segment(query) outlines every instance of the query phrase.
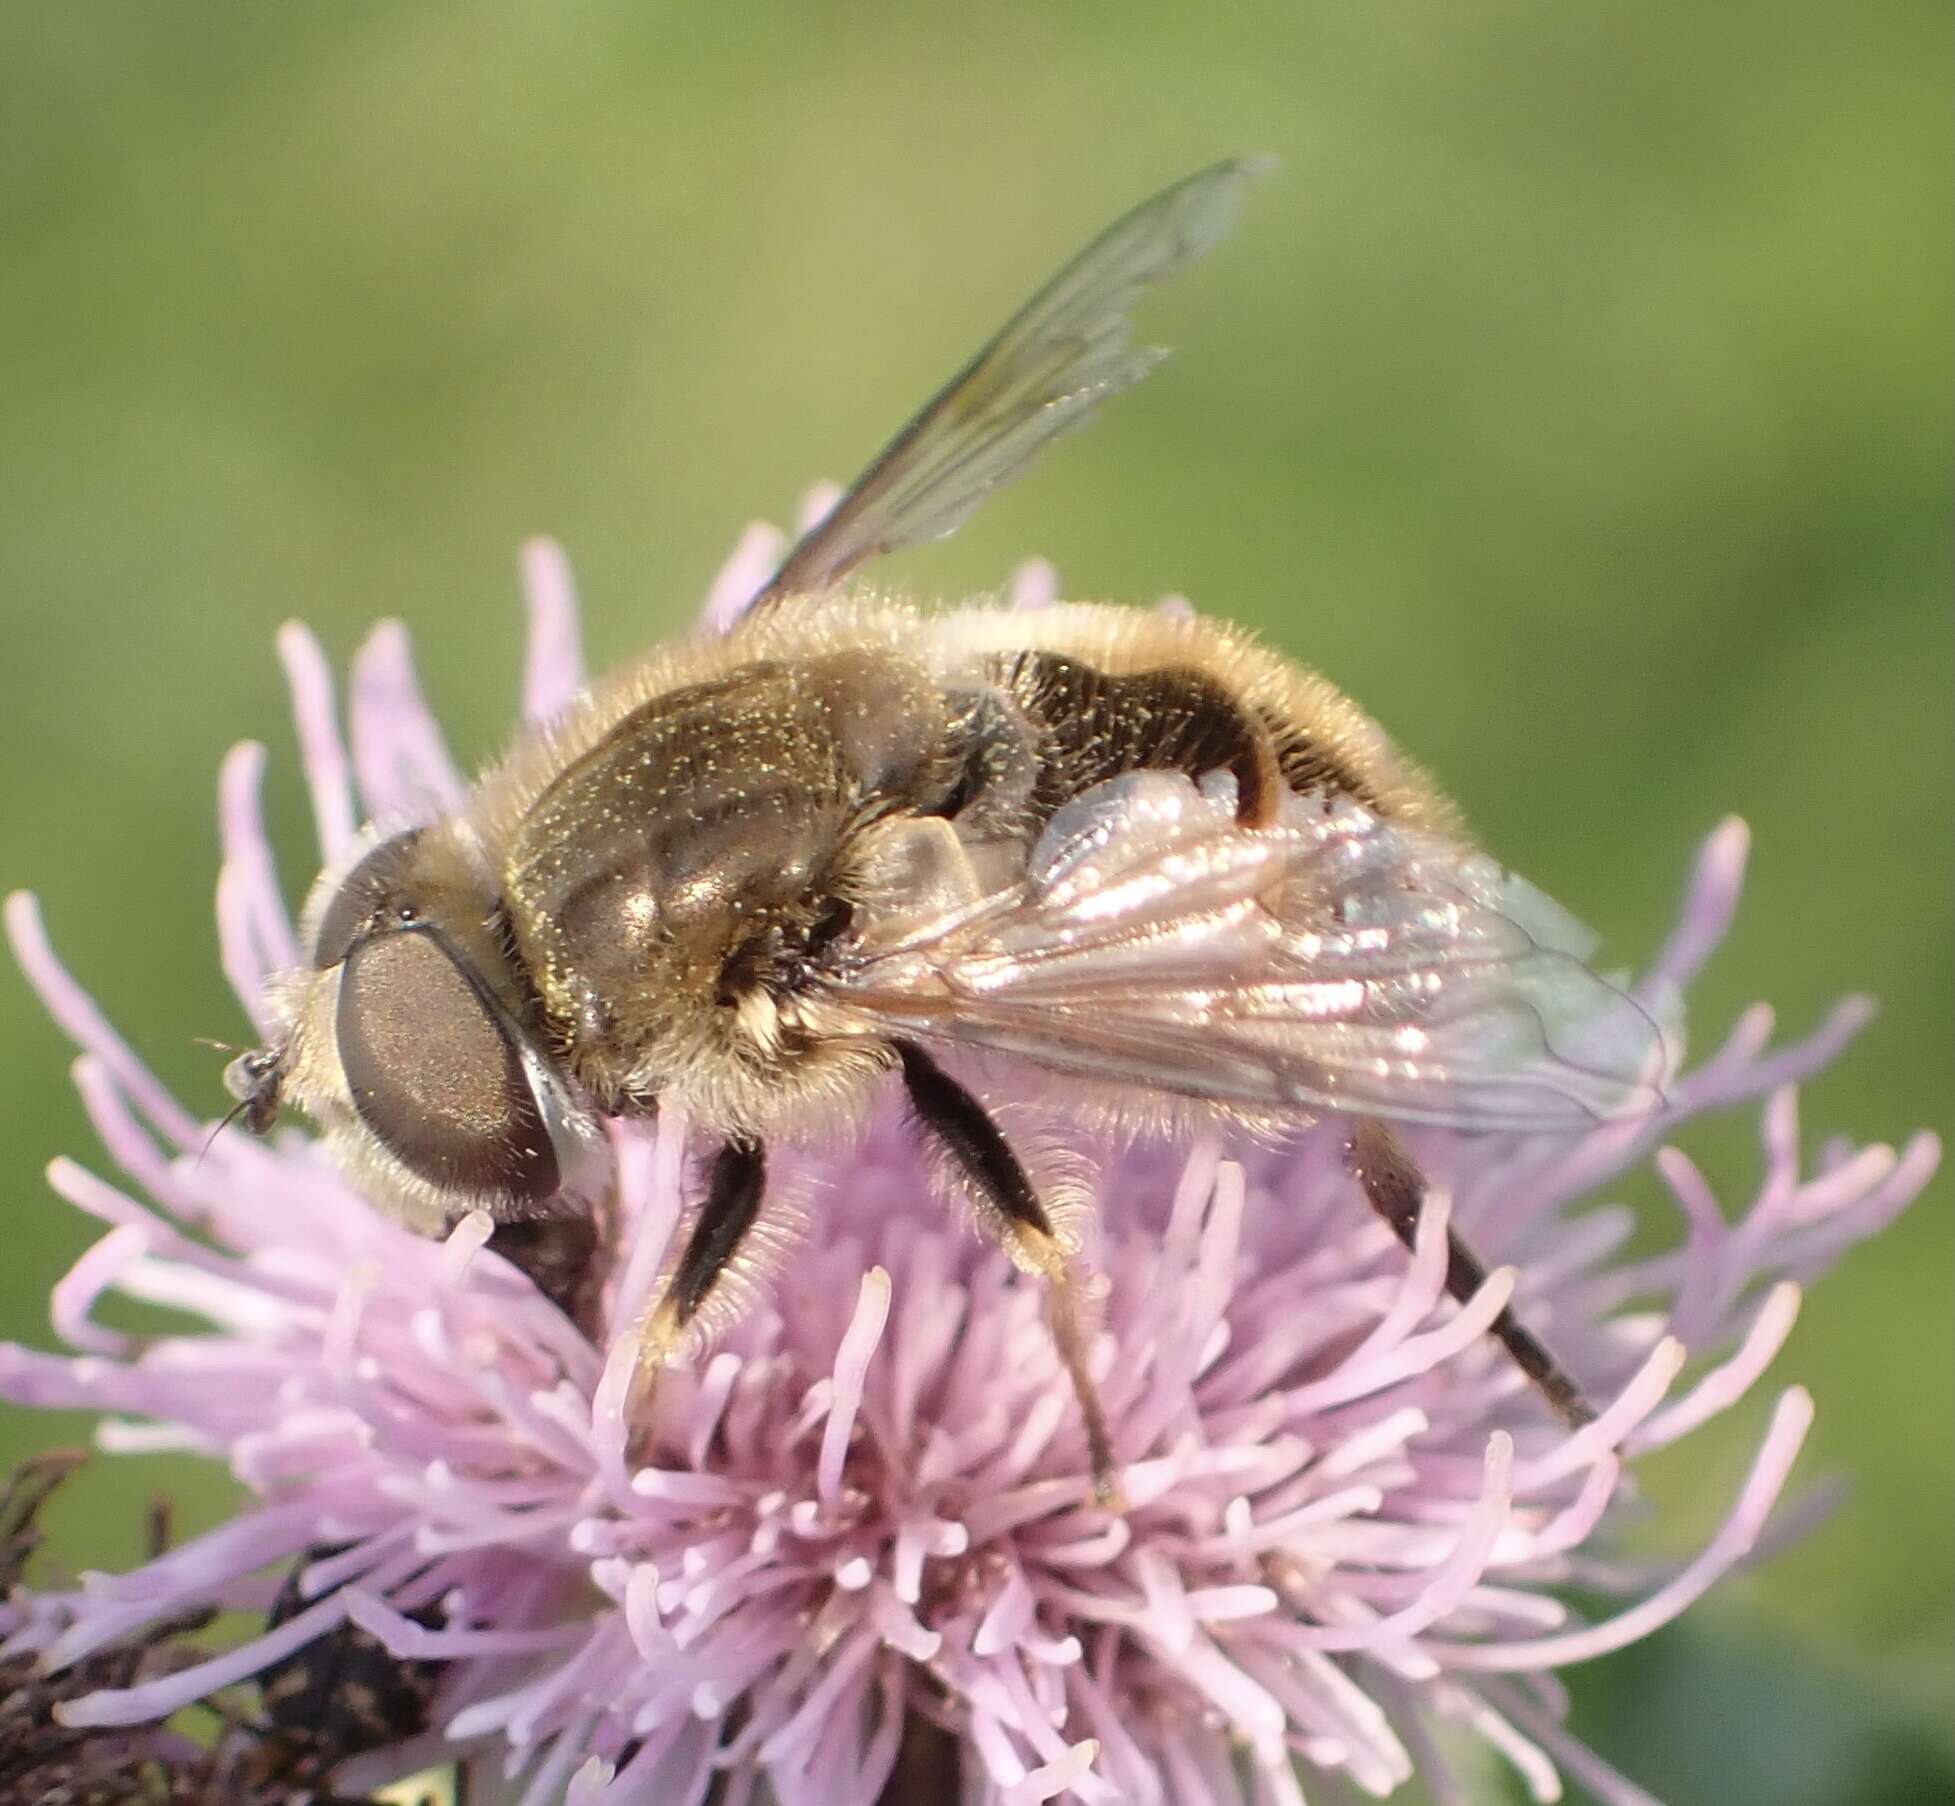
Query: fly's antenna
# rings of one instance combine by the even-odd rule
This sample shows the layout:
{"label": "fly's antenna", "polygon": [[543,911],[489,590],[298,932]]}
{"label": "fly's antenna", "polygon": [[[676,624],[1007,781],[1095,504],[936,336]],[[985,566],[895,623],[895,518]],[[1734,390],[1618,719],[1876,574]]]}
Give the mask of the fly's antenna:
{"label": "fly's antenna", "polygon": [[252,1100],[248,1097],[237,1100],[213,1127],[199,1149],[193,1164],[193,1170],[200,1167],[222,1133],[236,1122],[250,1106]]}

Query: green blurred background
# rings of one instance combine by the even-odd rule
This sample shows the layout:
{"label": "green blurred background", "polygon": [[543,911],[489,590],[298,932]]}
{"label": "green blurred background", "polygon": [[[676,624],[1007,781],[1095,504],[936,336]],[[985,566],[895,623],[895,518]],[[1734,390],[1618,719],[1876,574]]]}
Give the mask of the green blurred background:
{"label": "green blurred background", "polygon": [[[1445,776],[1489,845],[1591,919],[1626,958],[1662,932],[1694,840],[1731,809],[1757,830],[1749,905],[1694,1002],[1703,1039],[1761,995],[1797,1030],[1849,988],[1882,996],[1883,1018],[1806,1100],[1807,1129],[1892,1140],[1947,1119],[1950,1067],[1948,27],[1942,6],[1467,5],[650,7],[625,0],[0,8],[0,753],[0,882],[41,892],[59,945],[167,1079],[214,1111],[218,1061],[191,1038],[242,1032],[213,959],[211,774],[235,737],[274,743],[273,805],[295,883],[308,845],[269,637],[297,614],[342,658],[377,615],[405,616],[459,750],[479,758],[505,731],[518,665],[512,555],[521,534],[560,535],[582,574],[593,654],[611,660],[682,622],[742,521],[785,512],[809,478],[846,474],[1038,278],[1118,209],[1220,152],[1267,148],[1284,158],[1234,242],[1147,313],[1178,358],[946,546],[904,561],[897,574],[940,593],[992,585],[1023,550],[1048,552],[1076,595],[1139,598],[1177,588],[1322,666]],[[1649,1646],[1575,1676],[1585,1734],[1670,1802],[1921,1802],[1951,1789],[1951,1236],[1946,1182],[1814,1295],[1780,1369],[1821,1399],[1805,1473],[1850,1472],[1855,1496],[1819,1534]],[[43,1189],[42,1162],[93,1143],[64,1081],[66,1048],[13,977],[0,981],[1,1173],[9,1203],[0,1328],[45,1342],[44,1292],[88,1235]],[[138,1493],[168,1482],[193,1521],[218,1509],[222,1483],[190,1470],[99,1466],[68,1503],[61,1549],[103,1565],[133,1553]],[[1679,1548],[1719,1514],[1763,1421],[1763,1398],[1650,1473],[1657,1539]],[[1749,1195],[1756,1135],[1740,1122],[1692,1138],[1731,1201]],[[6,1457],[80,1425],[0,1424]]]}

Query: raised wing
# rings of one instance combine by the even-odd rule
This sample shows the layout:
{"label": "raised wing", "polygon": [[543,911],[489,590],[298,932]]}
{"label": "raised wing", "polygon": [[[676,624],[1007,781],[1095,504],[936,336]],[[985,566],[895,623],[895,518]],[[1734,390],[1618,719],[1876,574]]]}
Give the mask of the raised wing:
{"label": "raised wing", "polygon": [[1141,291],[1206,253],[1233,224],[1247,180],[1264,165],[1253,159],[1214,164],[1183,180],[1120,218],[1033,296],[980,352],[897,434],[824,518],[806,533],[753,602],[756,607],[784,595],[826,589],[871,557],[945,537],[969,518],[993,488],[1019,474],[1050,441],[1083,422],[1099,403],[1140,381],[1166,352],[1129,345],[1127,316]]}
{"label": "raised wing", "polygon": [[1584,964],[1591,940],[1557,905],[1469,848],[1385,822],[1348,798],[1294,797],[1275,828],[1239,828],[1224,778],[1200,792],[1182,777],[1146,772],[1107,783],[1055,815],[1018,883],[935,916],[883,916],[834,975],[827,994],[869,1032],[1006,1052],[1059,1071],[1303,1117],[1330,1110],[1476,1130],[1560,1130],[1655,1108],[1672,1063],[1664,1032],[1641,1006]]}

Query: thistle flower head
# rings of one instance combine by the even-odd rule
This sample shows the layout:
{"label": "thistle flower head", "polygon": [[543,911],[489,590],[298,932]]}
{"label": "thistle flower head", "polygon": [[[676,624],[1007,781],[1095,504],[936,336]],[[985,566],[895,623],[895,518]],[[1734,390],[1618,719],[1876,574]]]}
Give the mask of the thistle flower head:
{"label": "thistle flower head", "polygon": [[[1647,1799],[1566,1733],[1558,1668],[1616,1649],[1673,1618],[1799,1514],[1778,1509],[1813,1407],[1797,1387],[1778,1394],[1749,1475],[1709,1544],[1667,1572],[1622,1562],[1612,1547],[1634,1458],[1681,1438],[1752,1390],[1790,1330],[1803,1286],[1920,1190],[1937,1146],[1800,1149],[1792,1086],[1834,1056],[1864,1015],[1849,1003],[1806,1040],[1774,1048],[1762,1009],[1674,1087],[1662,1114],[1569,1137],[1419,1137],[1435,1185],[1410,1258],[1356,1193],[1329,1127],[1269,1145],[1082,1146],[1092,1259],[1105,1284],[1095,1363],[1128,1495],[1120,1516],[1091,1504],[1085,1438],[1031,1289],[944,1208],[894,1106],[852,1150],[786,1158],[782,1186],[818,1225],[713,1347],[662,1383],[648,1440],[627,1442],[624,1417],[638,1322],[691,1196],[686,1123],[614,1124],[617,1205],[602,1296],[587,1334],[490,1247],[486,1216],[425,1241],[370,1209],[299,1131],[221,1137],[164,1091],[55,960],[30,900],[13,898],[7,921],[26,971],[82,1050],[75,1079],[121,1181],[56,1160],[52,1187],[106,1229],[52,1294],[63,1354],[0,1347],[0,1397],[100,1412],[108,1450],[189,1449],[229,1465],[246,1497],[231,1521],[135,1570],[16,1601],[0,1656],[64,1672],[189,1609],[279,1610],[265,1632],[204,1658],[65,1698],[67,1726],[141,1726],[354,1631],[439,1675],[429,1729],[343,1764],[342,1789],[446,1758],[500,1775],[525,1805],[772,1800],[795,1806],[875,1801],[919,1725],[941,1727],[971,1800],[1205,1806],[1304,1800],[1323,1776],[1383,1798],[1417,1773],[1440,1800],[1463,1799],[1448,1750],[1477,1738],[1551,1799],[1558,1768],[1613,1803]],[[301,628],[281,635],[325,860],[340,855],[362,817],[423,818],[458,801],[462,784],[418,692],[403,630],[384,625],[356,658],[344,741],[324,660]],[[218,910],[226,973],[262,1027],[266,981],[298,954],[257,812],[261,750],[241,746],[223,769]],[[1651,1006],[1682,991],[1724,933],[1738,898],[1746,834],[1727,822],[1700,853],[1675,931],[1635,986]],[[548,716],[580,683],[575,610],[559,553],[537,543],[524,556],[532,619],[525,708]],[[1700,1113],[1753,1106],[1763,1115],[1763,1181],[1729,1216],[1669,1136]],[[1577,1374],[1601,1413],[1571,1434],[1484,1333],[1510,1301]],[[1680,1227],[1666,1253],[1627,1253],[1630,1219],[1606,1189],[1653,1153]],[[95,1320],[110,1289],[190,1313],[198,1327],[137,1341]],[[707,599],[709,631],[766,575],[780,541],[755,529]],[[1444,1292],[1448,1225],[1499,1264],[1464,1307]],[[1594,1620],[1564,1602],[1567,1587],[1626,1598]],[[1020,572],[1020,604],[1050,596],[1049,566]]]}

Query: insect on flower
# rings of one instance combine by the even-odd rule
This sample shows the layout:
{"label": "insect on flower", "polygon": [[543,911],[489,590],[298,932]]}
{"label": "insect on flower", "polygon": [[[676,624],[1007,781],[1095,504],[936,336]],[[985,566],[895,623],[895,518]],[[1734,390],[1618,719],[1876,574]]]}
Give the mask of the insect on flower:
{"label": "insect on flower", "polygon": [[[348,1624],[314,1640],[259,1675],[263,1718],[256,1768],[265,1781],[311,1781],[322,1777],[348,1757],[391,1745],[426,1730],[437,1677],[435,1664],[397,1659],[360,1626]],[[314,1565],[344,1551],[315,1547],[292,1566],[266,1617],[266,1630],[274,1631],[297,1615],[307,1602],[305,1579]],[[413,1621],[425,1623],[430,1614],[425,1607]]]}
{"label": "insect on flower", "polygon": [[[1112,1499],[1118,1453],[1089,1379],[1076,1262],[1055,1189],[1005,1136],[961,1064],[994,1055],[1041,1069],[1106,1126],[1139,1132],[1348,1119],[1350,1162],[1372,1203],[1411,1246],[1425,1184],[1392,1124],[1554,1132],[1653,1108],[1666,1074],[1665,1035],[1644,1009],[1588,968],[1589,939],[1558,908],[1470,845],[1447,804],[1366,715],[1323,680],[1220,624],[1106,605],[926,610],[849,582],[870,558],[947,535],[1053,439],[1146,374],[1161,354],[1129,345],[1126,316],[1140,292],[1208,250],[1230,225],[1254,165],[1229,161],[1185,179],[1116,222],[1039,291],[906,427],[795,547],[726,635],[656,650],[584,691],[483,776],[458,811],[434,821],[379,823],[314,887],[304,923],[309,964],[278,985],[271,1043],[234,1061],[226,1080],[254,1128],[289,1101],[314,1118],[365,1191],[429,1233],[480,1207],[502,1224],[589,1214],[608,1185],[604,1121],[676,1105],[716,1143],[695,1225],[641,1331],[641,1384],[705,1321],[767,1207],[768,1147],[865,1123],[880,1092],[898,1084],[945,1183],[1047,1293],[1057,1346],[1079,1396],[1099,1495]],[[1492,1329],[1566,1418],[1586,1413],[1577,1387],[1537,1339],[1505,1313]],[[1446,1284],[1464,1300],[1485,1276],[1468,1247],[1453,1243]]]}

